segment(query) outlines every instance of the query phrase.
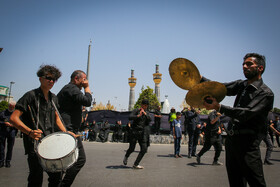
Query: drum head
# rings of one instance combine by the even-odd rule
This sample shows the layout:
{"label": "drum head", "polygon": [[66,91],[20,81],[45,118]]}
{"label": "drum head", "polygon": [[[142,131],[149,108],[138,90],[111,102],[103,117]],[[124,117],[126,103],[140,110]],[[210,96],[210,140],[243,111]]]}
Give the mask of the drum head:
{"label": "drum head", "polygon": [[66,156],[73,151],[76,147],[76,142],[75,138],[71,135],[66,133],[54,133],[52,134],[51,134],[42,139],[41,143],[37,146],[38,153],[40,156],[46,159],[57,159],[62,158]]}

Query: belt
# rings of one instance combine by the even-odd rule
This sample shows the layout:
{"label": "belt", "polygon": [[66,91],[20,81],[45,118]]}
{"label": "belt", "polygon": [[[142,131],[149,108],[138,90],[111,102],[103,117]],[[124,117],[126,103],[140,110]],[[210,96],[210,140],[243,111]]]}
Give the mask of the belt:
{"label": "belt", "polygon": [[228,133],[230,136],[237,135],[256,135],[256,132],[254,130],[248,129],[243,129],[235,130],[231,129]]}

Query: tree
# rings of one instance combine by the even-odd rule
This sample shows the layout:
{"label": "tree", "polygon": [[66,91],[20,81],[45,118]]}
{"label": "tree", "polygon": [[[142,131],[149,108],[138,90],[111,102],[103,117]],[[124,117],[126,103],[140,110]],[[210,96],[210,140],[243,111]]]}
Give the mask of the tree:
{"label": "tree", "polygon": [[[201,108],[203,109],[200,109],[200,114],[204,115],[208,115],[211,111],[212,110],[208,110],[205,108]],[[180,108],[184,109],[182,108],[187,107],[189,108],[190,106],[187,104],[185,98],[184,100],[180,106]],[[198,110],[199,108],[195,108],[195,110]]]}
{"label": "tree", "polygon": [[280,113],[280,109],[275,107],[276,108],[273,108],[272,112],[279,113]]}
{"label": "tree", "polygon": [[8,109],[8,102],[3,100],[3,101],[0,102],[0,112],[4,111],[4,110]]}
{"label": "tree", "polygon": [[91,109],[91,111],[104,110],[116,110],[116,108],[112,105],[111,104],[103,105],[101,101],[100,103],[96,105],[96,106]]}
{"label": "tree", "polygon": [[156,95],[153,91],[153,89],[151,89],[148,85],[146,89],[145,90],[143,85],[142,87],[141,90],[141,94],[140,92],[139,97],[135,105],[134,104],[134,108],[139,108],[141,107],[141,103],[143,99],[148,99],[149,101],[149,106],[148,110],[153,111],[159,106],[160,106],[160,104],[158,100],[157,99]]}

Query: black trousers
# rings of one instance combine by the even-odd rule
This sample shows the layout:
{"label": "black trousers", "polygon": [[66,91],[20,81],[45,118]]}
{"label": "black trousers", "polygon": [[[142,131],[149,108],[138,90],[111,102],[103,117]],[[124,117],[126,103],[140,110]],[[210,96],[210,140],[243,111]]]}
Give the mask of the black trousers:
{"label": "black trousers", "polygon": [[196,148],[198,143],[199,133],[195,131],[191,130],[188,130],[189,141],[188,144],[188,154],[189,156],[193,155],[193,157],[196,153]]}
{"label": "black trousers", "polygon": [[226,166],[230,187],[246,187],[247,181],[250,186],[255,187],[262,187],[266,186],[263,172],[263,168],[259,146],[265,135],[260,136],[254,135],[238,135],[234,136],[228,136],[225,143],[226,153]]}
{"label": "black trousers", "polygon": [[[10,131],[1,131],[0,134],[0,162],[5,162],[3,161],[10,162],[12,158],[12,153],[15,140],[16,132],[16,130],[12,130]],[[5,155],[6,142],[7,142],[7,146],[6,157]]]}
{"label": "black trousers", "polygon": [[279,135],[275,134],[277,145],[278,143],[278,147],[280,147]]}
{"label": "black trousers", "polygon": [[272,145],[274,145],[274,134],[273,136],[274,133],[270,131],[269,130],[269,134],[271,139]]}
{"label": "black trousers", "polygon": [[[34,151],[33,153],[29,153],[28,156],[27,160],[28,160],[29,171],[28,182],[28,187],[41,187],[43,182],[43,169],[39,162],[39,159],[36,153]],[[60,179],[61,175],[60,173],[47,173],[49,177],[48,180],[49,184],[47,185],[50,187],[55,187],[59,186]]]}
{"label": "black trousers", "polygon": [[148,135],[142,131],[141,132],[137,131],[133,131],[130,137],[129,146],[129,148],[124,156],[128,158],[132,152],[134,152],[136,146],[137,140],[140,146],[140,151],[134,163],[135,166],[139,165],[139,164],[147,151],[148,143]]}
{"label": "black trousers", "polygon": [[221,153],[222,149],[221,136],[219,135],[205,135],[205,142],[202,149],[200,151],[197,155],[200,157],[211,148],[212,144],[214,146],[215,152],[214,161],[218,161],[218,159]]}
{"label": "black trousers", "polygon": [[267,148],[266,151],[265,160],[268,161],[270,160],[271,154],[273,150],[273,146],[270,135],[269,134],[268,132],[266,136],[265,136],[263,140],[265,143]]}
{"label": "black trousers", "polygon": [[96,141],[97,136],[97,132],[93,131],[89,131],[88,137],[89,141]]}
{"label": "black trousers", "polygon": [[77,140],[77,146],[79,150],[79,154],[77,162],[71,167],[67,170],[65,176],[63,178],[61,185],[61,187],[66,187],[71,186],[75,178],[81,169],[84,165],[86,161],[86,157],[81,137],[78,137]]}
{"label": "black trousers", "polygon": [[154,126],[155,124],[154,128],[154,132],[157,134],[161,133],[160,132],[160,128],[161,122],[159,121],[155,121],[155,122]]}

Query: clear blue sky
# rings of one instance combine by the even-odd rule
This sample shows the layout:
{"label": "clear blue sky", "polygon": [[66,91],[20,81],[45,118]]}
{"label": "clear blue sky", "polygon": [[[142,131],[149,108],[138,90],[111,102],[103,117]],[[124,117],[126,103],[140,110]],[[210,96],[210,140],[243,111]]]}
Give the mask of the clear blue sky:
{"label": "clear blue sky", "polygon": [[[109,101],[119,109],[128,109],[129,88],[128,81],[131,69],[134,69],[137,82],[135,89],[136,101],[143,85],[154,88],[152,75],[155,71],[155,64],[159,64],[159,70],[163,75],[160,87],[161,98],[162,102],[167,94],[170,105],[179,110],[187,92],[176,86],[172,81],[168,72],[169,65],[172,60],[179,57],[184,57],[194,62],[202,75],[210,79],[221,82],[227,82],[244,78],[242,70],[242,57],[249,52],[257,52],[265,55],[267,59],[267,67],[263,77],[264,81],[273,91],[275,95],[274,106],[280,108],[279,95],[280,97],[279,80],[280,63],[277,58],[280,52],[280,1],[276,0],[147,0],[130,0],[51,0],[47,1],[29,0],[0,0],[0,47],[4,48],[0,55],[1,70],[0,79],[0,85],[9,86],[11,81],[15,82],[12,88],[12,96],[17,100],[26,92],[39,86],[39,82],[36,73],[41,64],[54,64],[64,73],[52,89],[56,95],[62,87],[69,82],[71,73],[77,69],[86,71],[89,40],[92,39],[91,62],[89,79],[91,90],[96,101],[105,104]],[[234,98],[227,98],[221,103],[232,106]]]}

